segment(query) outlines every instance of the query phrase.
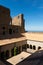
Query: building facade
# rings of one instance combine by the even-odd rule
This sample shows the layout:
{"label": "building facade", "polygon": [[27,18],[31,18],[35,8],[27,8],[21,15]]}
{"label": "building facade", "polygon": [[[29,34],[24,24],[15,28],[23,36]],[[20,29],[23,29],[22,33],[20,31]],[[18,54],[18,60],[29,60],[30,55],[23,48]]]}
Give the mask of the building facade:
{"label": "building facade", "polygon": [[25,50],[26,52],[26,41],[25,36],[20,33],[23,33],[25,32],[24,26],[24,23],[23,14],[21,14],[16,17],[12,19],[10,15],[10,11],[9,8],[3,7],[5,6],[0,6],[0,58],[3,59],[7,59],[11,57],[20,53],[21,53],[21,51]]}
{"label": "building facade", "polygon": [[25,32],[24,23],[25,21],[23,17],[24,17],[23,14],[19,14],[19,15],[13,18],[12,21],[12,25],[20,27],[18,29],[20,34],[20,32]]}
{"label": "building facade", "polygon": [[1,6],[0,7],[0,39],[6,37],[8,35],[9,31],[9,29],[11,28],[10,21],[12,24],[12,20],[10,14],[10,10],[8,8]]}

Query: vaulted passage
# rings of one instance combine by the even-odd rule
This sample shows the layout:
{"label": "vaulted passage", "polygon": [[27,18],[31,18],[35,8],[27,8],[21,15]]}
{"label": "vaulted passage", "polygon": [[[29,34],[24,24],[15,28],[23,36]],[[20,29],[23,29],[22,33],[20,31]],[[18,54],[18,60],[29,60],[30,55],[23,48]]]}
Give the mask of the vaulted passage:
{"label": "vaulted passage", "polygon": [[5,52],[1,52],[1,59],[5,59]]}

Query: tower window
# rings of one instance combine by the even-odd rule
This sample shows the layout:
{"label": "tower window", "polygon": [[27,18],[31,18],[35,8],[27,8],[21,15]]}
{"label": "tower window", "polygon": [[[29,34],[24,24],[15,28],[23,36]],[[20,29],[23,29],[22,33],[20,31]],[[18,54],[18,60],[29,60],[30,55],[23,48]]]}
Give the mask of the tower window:
{"label": "tower window", "polygon": [[3,31],[3,35],[5,35],[5,31]]}
{"label": "tower window", "polygon": [[1,27],[4,29],[5,29],[5,27]]}
{"label": "tower window", "polygon": [[12,29],[9,29],[9,34],[12,34]]}
{"label": "tower window", "polygon": [[16,31],[17,34],[18,32],[18,28],[17,27],[15,31]]}

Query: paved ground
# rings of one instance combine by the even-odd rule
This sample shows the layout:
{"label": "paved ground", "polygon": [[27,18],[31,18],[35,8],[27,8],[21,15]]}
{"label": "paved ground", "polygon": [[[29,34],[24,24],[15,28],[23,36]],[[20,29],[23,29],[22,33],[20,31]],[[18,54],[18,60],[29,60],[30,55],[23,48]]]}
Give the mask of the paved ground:
{"label": "paved ground", "polygon": [[27,52],[30,53],[34,53],[38,50],[35,50],[27,48]]}
{"label": "paved ground", "polygon": [[5,65],[1,60],[0,61],[0,65]]}
{"label": "paved ground", "polygon": [[13,65],[15,65],[20,62],[24,60],[26,58],[32,54],[25,52],[21,52],[20,54],[13,57],[7,60],[7,61]]}
{"label": "paved ground", "polygon": [[38,51],[34,53],[28,57],[24,60],[17,64],[15,65],[43,65],[43,50],[39,50],[41,51]]}

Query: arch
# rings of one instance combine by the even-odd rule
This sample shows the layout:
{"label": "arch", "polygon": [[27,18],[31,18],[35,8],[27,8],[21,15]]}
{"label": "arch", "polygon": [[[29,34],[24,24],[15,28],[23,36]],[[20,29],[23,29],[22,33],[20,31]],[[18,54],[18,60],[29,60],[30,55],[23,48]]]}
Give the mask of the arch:
{"label": "arch", "polygon": [[27,48],[29,48],[29,44],[27,44]]}
{"label": "arch", "polygon": [[42,48],[40,47],[39,45],[38,50]]}
{"label": "arch", "polygon": [[11,49],[11,56],[14,56],[14,49],[15,48]]}
{"label": "arch", "polygon": [[5,59],[5,52],[1,52],[1,59]]}
{"label": "arch", "polygon": [[32,49],[32,45],[30,45],[30,49]]}
{"label": "arch", "polygon": [[17,34],[19,32],[17,27],[15,31]]}
{"label": "arch", "polygon": [[24,48],[26,51],[26,45],[25,43]]}
{"label": "arch", "polygon": [[19,53],[21,53],[21,46],[19,46]]}
{"label": "arch", "polygon": [[6,59],[10,58],[9,57],[9,50],[7,50],[6,53]]}
{"label": "arch", "polygon": [[36,46],[34,45],[33,44],[33,49],[36,50]]}

